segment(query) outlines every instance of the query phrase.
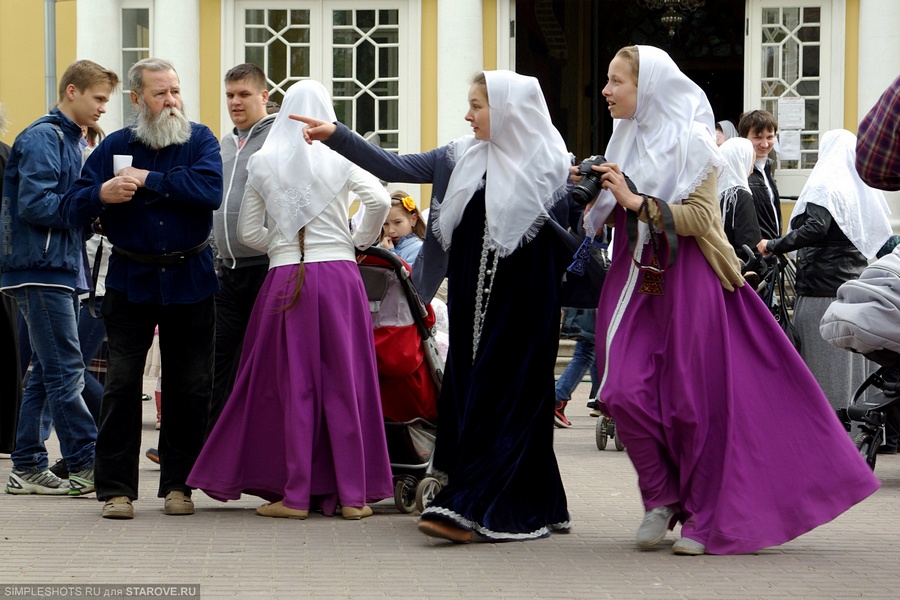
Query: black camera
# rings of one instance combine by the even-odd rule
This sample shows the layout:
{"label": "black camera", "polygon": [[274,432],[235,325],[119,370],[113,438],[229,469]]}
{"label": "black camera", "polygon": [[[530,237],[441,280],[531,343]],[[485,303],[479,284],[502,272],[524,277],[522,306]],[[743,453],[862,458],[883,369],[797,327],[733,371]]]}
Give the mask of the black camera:
{"label": "black camera", "polygon": [[601,155],[594,155],[583,160],[578,167],[578,173],[583,177],[581,181],[575,185],[572,191],[573,198],[578,202],[585,205],[594,200],[599,194],[602,189],[600,178],[600,174],[590,168],[594,165],[600,165],[607,162],[606,158]]}

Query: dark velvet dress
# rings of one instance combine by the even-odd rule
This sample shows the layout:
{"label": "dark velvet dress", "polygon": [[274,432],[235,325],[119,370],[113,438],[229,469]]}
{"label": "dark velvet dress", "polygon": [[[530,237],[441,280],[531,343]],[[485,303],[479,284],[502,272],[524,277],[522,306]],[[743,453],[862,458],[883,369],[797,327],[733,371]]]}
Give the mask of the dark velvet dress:
{"label": "dark velvet dress", "polygon": [[[438,410],[438,426],[435,467],[448,475],[449,482],[423,513],[422,519],[443,518],[493,541],[512,541],[544,537],[554,530],[570,529],[565,495],[553,448],[554,368],[558,345],[560,315],[557,295],[566,255],[556,235],[545,225],[533,240],[498,261],[495,273],[486,273],[481,303],[487,298],[479,345],[472,358],[479,273],[482,261],[485,212],[483,188],[471,199],[454,234],[449,259],[448,299],[450,347]],[[485,254],[486,271],[492,271],[493,252]]]}

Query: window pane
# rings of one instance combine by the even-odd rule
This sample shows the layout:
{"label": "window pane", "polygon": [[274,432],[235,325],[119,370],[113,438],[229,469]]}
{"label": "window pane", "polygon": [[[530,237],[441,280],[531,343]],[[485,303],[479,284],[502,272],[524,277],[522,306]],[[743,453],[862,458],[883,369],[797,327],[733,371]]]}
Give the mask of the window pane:
{"label": "window pane", "polygon": [[352,77],[353,62],[353,52],[352,48],[335,48],[332,50],[333,56],[333,76],[336,78],[348,78]]}
{"label": "window pane", "polygon": [[247,28],[245,31],[245,43],[265,43],[269,36],[268,30],[264,28]]}
{"label": "window pane", "polygon": [[245,23],[248,24],[261,25],[265,23],[264,19],[265,11],[257,9],[250,10],[245,10]]}
{"label": "window pane", "polygon": [[265,56],[264,47],[260,46],[253,47],[245,47],[245,62],[253,63],[261,67],[265,64]]}
{"label": "window pane", "polygon": [[287,10],[270,10],[268,16],[268,24],[275,32],[279,32],[286,27],[288,23],[287,18]]}
{"label": "window pane", "polygon": [[367,93],[363,93],[356,101],[356,117],[355,130],[362,135],[375,131],[375,121],[374,117],[375,99]]}
{"label": "window pane", "polygon": [[352,10],[334,10],[333,13],[333,25],[338,26],[347,26],[352,25]]}
{"label": "window pane", "polygon": [[149,9],[122,9],[122,46],[126,48],[149,48]]}
{"label": "window pane", "polygon": [[267,73],[268,78],[275,82],[283,82],[287,77],[287,48],[283,41],[277,38],[272,40],[268,48],[267,54],[268,58]]}
{"label": "window pane", "polygon": [[310,29],[308,28],[293,27],[283,32],[282,37],[290,44],[308,44],[310,41]]}
{"label": "window pane", "polygon": [[375,10],[358,10],[356,13],[356,26],[363,31],[367,31],[371,29],[375,26]]}
{"label": "window pane", "polygon": [[395,10],[379,10],[379,24],[385,25],[386,24],[395,25],[399,25],[399,11]]}
{"label": "window pane", "polygon": [[784,8],[782,22],[789,30],[793,30],[800,24],[800,8],[796,7],[791,8]]}
{"label": "window pane", "polygon": [[815,96],[819,95],[820,86],[819,81],[815,80],[806,81],[802,80],[797,83],[796,88],[797,92],[802,96]]}
{"label": "window pane", "polygon": [[820,46],[814,45],[803,45],[803,56],[802,73],[804,77],[818,77],[820,74]]}
{"label": "window pane", "polygon": [[291,62],[290,75],[291,78],[306,78],[310,76],[310,52],[308,47],[294,47],[290,49]]}
{"label": "window pane", "polygon": [[762,24],[776,24],[780,22],[780,9],[776,8],[765,8],[762,12]]}
{"label": "window pane", "polygon": [[809,7],[804,9],[803,20],[806,23],[821,23],[821,7]]}
{"label": "window pane", "polygon": [[296,25],[310,25],[310,10],[290,10],[290,20],[291,24]]}
{"label": "window pane", "polygon": [[395,77],[399,76],[399,47],[379,48],[378,77]]}

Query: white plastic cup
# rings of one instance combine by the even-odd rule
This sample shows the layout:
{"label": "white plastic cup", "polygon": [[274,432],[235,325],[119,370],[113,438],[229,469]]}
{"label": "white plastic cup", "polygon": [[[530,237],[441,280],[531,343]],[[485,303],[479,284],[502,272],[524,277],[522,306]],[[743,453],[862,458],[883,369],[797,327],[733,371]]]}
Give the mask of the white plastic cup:
{"label": "white plastic cup", "polygon": [[121,170],[132,165],[133,156],[129,155],[113,155],[114,169],[114,174],[118,174]]}

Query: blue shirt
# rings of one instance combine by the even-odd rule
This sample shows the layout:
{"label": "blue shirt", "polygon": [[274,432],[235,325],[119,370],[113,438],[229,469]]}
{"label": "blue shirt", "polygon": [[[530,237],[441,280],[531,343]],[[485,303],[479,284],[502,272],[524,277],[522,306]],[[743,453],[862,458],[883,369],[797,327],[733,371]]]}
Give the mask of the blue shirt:
{"label": "blue shirt", "polygon": [[[154,150],[135,138],[131,128],[122,129],[107,136],[87,159],[80,178],[66,193],[61,208],[62,219],[74,225],[87,225],[99,216],[104,233],[113,245],[134,253],[151,255],[186,251],[203,243],[209,238],[213,212],[221,203],[223,185],[222,164],[218,140],[206,126],[193,123],[191,137],[187,143]],[[168,305],[194,303],[212,296],[218,289],[211,247],[175,265],[150,264],[134,261],[114,251],[110,257],[105,287],[126,293],[130,302]],[[103,204],[99,196],[101,185],[113,177],[113,158],[116,154],[133,156],[132,166],[149,171],[145,184],[128,203]]]}
{"label": "blue shirt", "polygon": [[424,242],[416,234],[412,233],[400,239],[391,251],[407,262],[410,267],[413,267],[415,261]]}

